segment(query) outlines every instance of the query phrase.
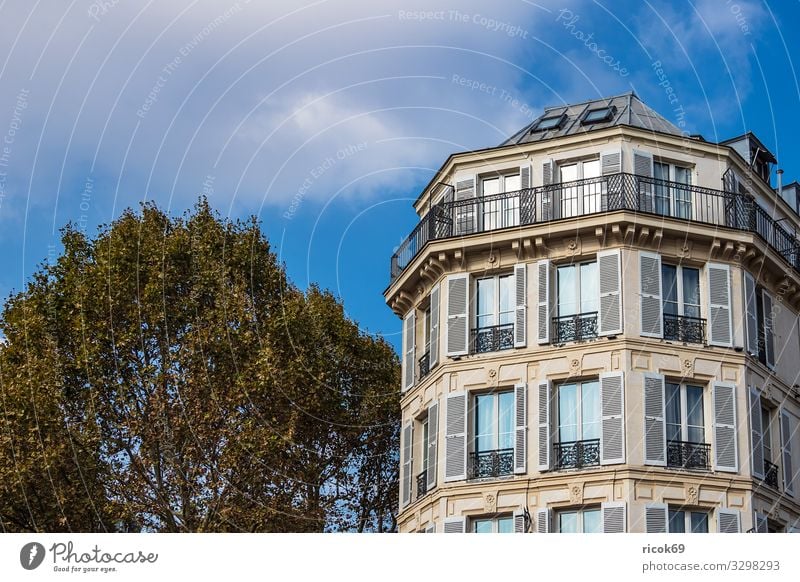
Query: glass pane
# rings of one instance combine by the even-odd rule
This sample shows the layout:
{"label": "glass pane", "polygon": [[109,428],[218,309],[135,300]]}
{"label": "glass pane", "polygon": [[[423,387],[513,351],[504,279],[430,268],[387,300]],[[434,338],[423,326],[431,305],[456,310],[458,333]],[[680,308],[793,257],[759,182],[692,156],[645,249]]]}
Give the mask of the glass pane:
{"label": "glass pane", "polygon": [[559,442],[569,442],[578,440],[577,427],[577,385],[573,384],[566,384],[559,387],[559,412]]}
{"label": "glass pane", "polygon": [[601,513],[599,509],[595,509],[591,510],[584,510],[582,515],[583,519],[583,533],[602,533],[601,520]]}
{"label": "glass pane", "polygon": [[578,171],[577,164],[572,164],[568,165],[560,166],[561,177],[561,181],[564,182],[574,181],[578,179]]}
{"label": "glass pane", "polygon": [[488,395],[480,395],[476,397],[476,452],[488,451],[496,449],[495,430],[495,396],[490,394]]}
{"label": "glass pane", "polygon": [[681,424],[680,387],[678,384],[666,383],[665,388],[665,398],[666,396],[665,408],[667,427],[667,441],[682,441]]}
{"label": "glass pane", "polygon": [[422,455],[422,471],[425,472],[428,467],[428,453],[429,447],[427,446],[429,435],[429,426],[427,418],[423,423],[422,428],[422,436],[421,445],[423,454]]}
{"label": "glass pane", "polygon": [[577,522],[577,517],[578,517],[576,512],[564,512],[559,514],[559,533],[578,533]]}
{"label": "glass pane", "polygon": [[486,519],[482,519],[480,520],[475,520],[473,530],[476,533],[492,533],[493,530],[492,525],[492,520]]}
{"label": "glass pane", "polygon": [[[668,187],[662,183],[656,183],[655,188],[656,213],[663,215],[670,215],[670,200]],[[654,178],[658,180],[669,181],[669,165],[657,162],[654,162]]]}
{"label": "glass pane", "polygon": [[699,273],[699,269],[687,268],[683,267],[682,272],[684,315],[692,317],[700,317],[700,300]]}
{"label": "glass pane", "polygon": [[495,325],[494,317],[495,301],[495,282],[492,277],[487,279],[481,279],[477,281],[477,327],[487,327]]}
{"label": "glass pane", "polygon": [[498,448],[503,449],[508,449],[513,448],[514,396],[513,392],[505,392],[498,394],[499,407],[498,424]]}
{"label": "glass pane", "polygon": [[662,274],[662,293],[664,309],[664,313],[674,315],[678,315],[677,278],[677,270],[675,266],[662,264],[661,270]]}
{"label": "glass pane", "polygon": [[580,266],[580,312],[584,313],[598,312],[598,299],[599,295],[597,263],[593,262],[591,263],[585,263]]}
{"label": "glass pane", "polygon": [[498,518],[497,523],[497,533],[513,533],[513,517],[505,517],[503,518]]}
{"label": "glass pane", "polygon": [[[577,215],[578,207],[578,186],[573,185],[568,187],[562,188],[561,193],[561,217],[568,217]],[[569,182],[575,182],[578,178],[578,169],[576,164],[573,164],[560,167],[560,175],[562,183]]]}
{"label": "glass pane", "polygon": [[692,533],[708,533],[708,515],[703,512],[691,512],[691,529]]}
{"label": "glass pane", "polygon": [[499,177],[495,178],[487,179],[483,180],[483,195],[488,196],[500,193],[500,181]]}
{"label": "glass pane", "polygon": [[519,173],[518,174],[505,176],[505,180],[504,189],[505,192],[512,192],[517,191],[521,189],[521,179]]}
{"label": "glass pane", "polygon": [[689,168],[685,168],[676,166],[675,169],[675,182],[682,184],[691,185],[691,173]]}
{"label": "glass pane", "polygon": [[705,442],[704,425],[703,390],[701,386],[686,386],[686,398],[688,437],[689,441],[694,442]]}
{"label": "glass pane", "polygon": [[576,269],[574,265],[560,266],[557,270],[558,304],[558,315],[561,316],[573,315],[577,313],[577,290]]}
{"label": "glass pane", "polygon": [[[691,204],[692,193],[689,189],[677,187],[674,194],[675,200],[675,215],[681,218],[691,218],[692,214]],[[691,175],[688,168],[675,167],[675,176],[674,181],[683,184],[691,184]]]}
{"label": "glass pane", "polygon": [[600,163],[599,159],[595,160],[583,162],[583,179],[595,178],[600,176]]}
{"label": "glass pane", "polygon": [[669,525],[668,529],[669,533],[685,533],[685,514],[683,511],[669,510]]}
{"label": "glass pane", "polygon": [[768,409],[762,407],[761,411],[762,419],[762,430],[763,440],[764,458],[768,461],[773,462],[771,450],[771,437],[770,414]]}
{"label": "glass pane", "polygon": [[504,276],[499,278],[499,320],[498,324],[500,325],[513,323],[514,319],[514,275]]}
{"label": "glass pane", "polygon": [[600,439],[600,425],[601,417],[599,391],[599,381],[581,383],[581,390],[582,433],[581,440]]}

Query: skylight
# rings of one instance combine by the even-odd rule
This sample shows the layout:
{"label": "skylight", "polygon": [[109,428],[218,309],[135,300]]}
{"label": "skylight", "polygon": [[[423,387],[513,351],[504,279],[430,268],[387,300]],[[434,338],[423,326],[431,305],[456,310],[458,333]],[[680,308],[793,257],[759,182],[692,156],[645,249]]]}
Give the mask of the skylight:
{"label": "skylight", "polygon": [[583,124],[592,124],[610,120],[613,114],[613,108],[609,106],[591,110],[585,114],[581,122]]}
{"label": "skylight", "polygon": [[546,117],[540,120],[533,129],[533,131],[545,131],[558,128],[560,125],[565,115],[561,114],[556,116]]}

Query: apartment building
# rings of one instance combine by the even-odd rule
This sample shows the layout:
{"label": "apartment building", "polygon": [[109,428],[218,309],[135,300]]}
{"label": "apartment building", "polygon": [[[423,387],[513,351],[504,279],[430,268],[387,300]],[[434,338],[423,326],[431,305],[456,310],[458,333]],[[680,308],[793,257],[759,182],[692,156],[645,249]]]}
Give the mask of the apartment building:
{"label": "apartment building", "polygon": [[553,107],[498,147],[450,155],[414,204],[421,221],[391,258],[391,281],[384,294],[388,305],[402,320],[402,416],[399,526],[400,532],[787,532],[800,530],[800,252],[797,184],[772,187],[775,156],[751,133],[718,144],[685,134],[631,93],[572,105]]}

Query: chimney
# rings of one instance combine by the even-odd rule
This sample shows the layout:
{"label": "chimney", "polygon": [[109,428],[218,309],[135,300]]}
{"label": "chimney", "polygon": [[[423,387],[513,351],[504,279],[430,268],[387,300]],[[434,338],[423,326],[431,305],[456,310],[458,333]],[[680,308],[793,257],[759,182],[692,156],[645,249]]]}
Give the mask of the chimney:
{"label": "chimney", "polygon": [[777,175],[777,190],[779,197],[783,198],[783,187],[782,180],[783,170],[779,168],[776,173]]}

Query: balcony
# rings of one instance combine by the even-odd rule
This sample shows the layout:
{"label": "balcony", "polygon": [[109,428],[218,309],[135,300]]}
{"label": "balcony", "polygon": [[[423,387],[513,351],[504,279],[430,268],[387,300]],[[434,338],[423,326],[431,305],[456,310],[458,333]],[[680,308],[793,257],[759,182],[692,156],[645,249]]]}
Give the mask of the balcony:
{"label": "balcony", "polygon": [[427,376],[430,372],[430,353],[428,350],[418,361],[419,376],[419,380],[421,380]]}
{"label": "balcony", "polygon": [[469,453],[468,479],[495,477],[512,474],[514,469],[513,448],[501,449]]}
{"label": "balcony", "polygon": [[556,470],[563,469],[578,469],[590,466],[596,466],[600,464],[600,439],[590,439],[586,440],[558,443],[554,443],[554,467]]}
{"label": "balcony", "polygon": [[751,194],[729,192],[623,173],[588,179],[531,188],[484,197],[454,201],[450,186],[438,204],[434,204],[392,256],[390,275],[393,282],[430,241],[513,228],[622,210],[750,232],[759,236],[792,267],[800,273],[800,242],[756,203]]}
{"label": "balcony", "polygon": [[594,339],[598,337],[597,319],[597,312],[588,312],[586,313],[557,317],[553,318],[552,322],[553,326],[553,341],[557,344]]}
{"label": "balcony", "polygon": [[764,463],[764,477],[763,482],[767,485],[777,490],[779,489],[778,476],[778,466],[769,461],[765,460]]}
{"label": "balcony", "polygon": [[514,347],[514,323],[476,328],[471,330],[470,353],[474,354],[492,352],[511,349]]}
{"label": "balcony", "polygon": [[673,468],[709,470],[710,444],[682,441],[669,441],[667,444],[667,466]]}
{"label": "balcony", "polygon": [[702,318],[674,315],[665,313],[663,317],[663,334],[665,340],[677,341],[686,343],[705,344],[706,320]]}
{"label": "balcony", "polygon": [[416,476],[416,483],[417,487],[416,494],[416,499],[419,499],[424,496],[427,492],[427,471],[424,471]]}

